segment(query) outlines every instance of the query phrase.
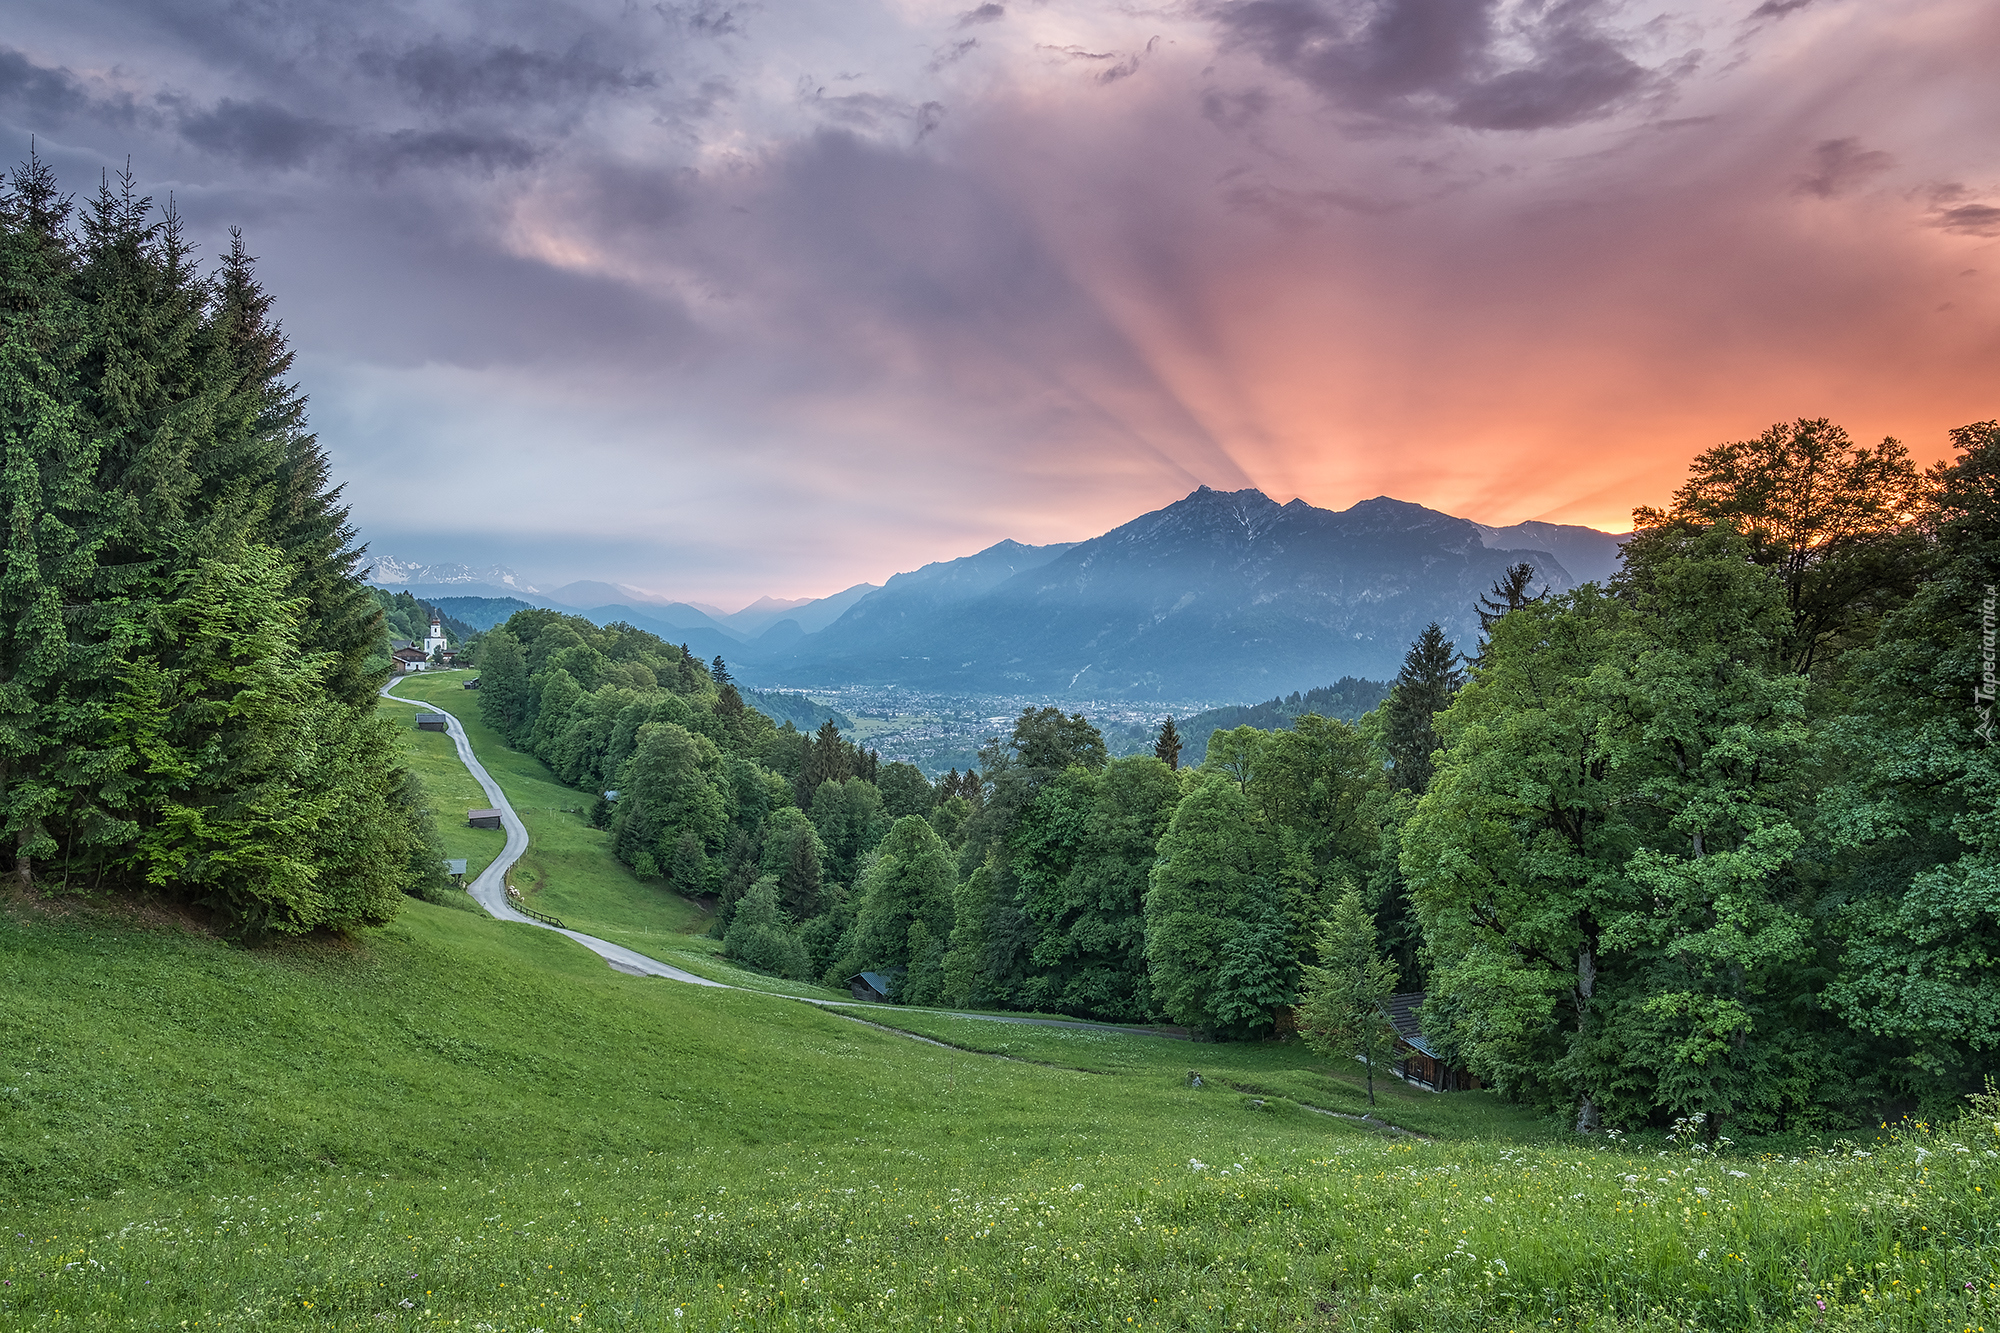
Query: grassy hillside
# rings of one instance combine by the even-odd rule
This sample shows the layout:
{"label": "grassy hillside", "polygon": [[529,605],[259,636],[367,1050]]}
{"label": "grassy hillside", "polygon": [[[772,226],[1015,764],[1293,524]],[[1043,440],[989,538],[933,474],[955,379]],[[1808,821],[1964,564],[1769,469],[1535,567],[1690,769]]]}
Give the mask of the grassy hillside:
{"label": "grassy hillside", "polygon": [[[505,790],[528,831],[531,846],[511,876],[532,906],[560,917],[567,926],[644,950],[644,940],[679,940],[687,930],[706,928],[702,908],[661,887],[641,882],[609,854],[609,834],[588,826],[589,796],[561,784],[537,758],[508,749],[480,718],[477,693],[463,688],[474,672],[456,671],[416,675],[397,686],[397,695],[442,707],[459,719],[483,764]],[[418,733],[412,720],[407,734],[417,751],[437,747],[447,755],[456,754],[448,735]],[[441,826],[464,823],[463,812],[438,801]],[[381,707],[411,714],[418,710],[388,700]],[[474,792],[479,791],[461,765],[458,769]],[[484,836],[502,840],[503,834],[487,831]],[[420,770],[429,783],[429,767]],[[471,804],[485,805],[483,795]]]}
{"label": "grassy hillside", "polygon": [[[1790,1157],[1578,1142],[1491,1101],[1387,1089],[1384,1113],[1429,1135],[1395,1137],[1297,1104],[1354,1108],[1354,1072],[1317,1065],[1294,1046],[1226,1047],[859,1008],[952,1044],[934,1046],[781,998],[624,977],[555,934],[413,902],[397,922],[354,938],[245,951],[166,920],[17,902],[0,913],[0,1328],[423,1329],[1265,1329],[1975,1329],[2000,1326],[1999,1116]],[[482,743],[540,841],[543,904],[571,916],[664,931],[677,907],[618,871],[547,779]]]}

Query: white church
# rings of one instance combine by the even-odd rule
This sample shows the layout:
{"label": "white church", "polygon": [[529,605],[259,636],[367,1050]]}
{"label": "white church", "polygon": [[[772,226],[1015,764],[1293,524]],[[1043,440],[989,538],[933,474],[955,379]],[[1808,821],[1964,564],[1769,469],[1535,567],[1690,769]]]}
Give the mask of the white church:
{"label": "white church", "polygon": [[434,657],[439,658],[442,665],[450,665],[455,653],[450,649],[438,615],[434,613],[426,637],[420,645],[410,641],[398,641],[393,647],[392,657],[399,673],[419,672],[428,669]]}

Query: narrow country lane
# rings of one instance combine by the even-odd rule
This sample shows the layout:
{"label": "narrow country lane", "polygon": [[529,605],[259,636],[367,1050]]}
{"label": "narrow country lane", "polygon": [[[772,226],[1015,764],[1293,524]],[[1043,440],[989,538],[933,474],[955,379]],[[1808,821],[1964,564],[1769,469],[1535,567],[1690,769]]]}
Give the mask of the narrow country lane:
{"label": "narrow country lane", "polygon": [[[656,976],[711,988],[737,990],[742,988],[707,979],[597,937],[536,921],[511,906],[507,901],[505,876],[529,847],[526,827],[512,808],[503,789],[479,761],[459,720],[441,707],[395,695],[392,691],[405,677],[397,677],[379,691],[384,699],[441,714],[460,758],[500,813],[507,840],[501,853],[469,886],[469,892],[489,914],[500,920],[529,925],[563,934],[605,959],[612,968],[636,976]],[[1134,1028],[1080,1021],[1017,1015],[980,1014],[940,1009],[910,1010],[903,1006],[759,991],[764,994],[823,1007],[829,1005],[929,1013],[985,1021],[1097,1031],[1126,1035],[1151,1035],[1185,1039],[1186,1032],[1172,1028]]]}
{"label": "narrow country lane", "polygon": [[503,789],[479,761],[459,720],[449,712],[428,703],[401,698],[392,692],[404,677],[392,680],[380,690],[381,697],[442,715],[461,761],[482,787],[494,809],[499,810],[507,839],[501,854],[469,885],[469,892],[489,914],[498,919],[556,931],[604,958],[612,968],[633,975],[663,977],[696,985],[733,989],[605,940],[576,931],[545,925],[518,911],[507,902],[506,873],[526,851],[530,843],[525,826],[511,806]]}

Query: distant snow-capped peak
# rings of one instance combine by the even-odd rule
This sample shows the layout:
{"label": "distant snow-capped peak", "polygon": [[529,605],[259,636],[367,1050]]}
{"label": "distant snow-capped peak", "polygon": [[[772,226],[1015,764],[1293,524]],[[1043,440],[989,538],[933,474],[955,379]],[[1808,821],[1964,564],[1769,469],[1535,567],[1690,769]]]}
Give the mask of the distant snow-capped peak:
{"label": "distant snow-capped peak", "polygon": [[402,586],[418,584],[480,584],[495,585],[530,593],[540,592],[518,577],[512,570],[496,565],[477,567],[451,562],[428,564],[400,561],[390,555],[373,558],[367,581],[382,586]]}

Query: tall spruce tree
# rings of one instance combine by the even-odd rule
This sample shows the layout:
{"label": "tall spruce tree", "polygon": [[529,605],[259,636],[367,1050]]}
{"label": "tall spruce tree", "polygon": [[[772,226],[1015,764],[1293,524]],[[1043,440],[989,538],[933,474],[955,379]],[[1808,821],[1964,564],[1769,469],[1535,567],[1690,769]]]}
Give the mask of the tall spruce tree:
{"label": "tall spruce tree", "polygon": [[1374,1072],[1393,1053],[1395,1034],[1384,1007],[1397,982],[1397,968],[1379,952],[1375,924],[1352,883],[1343,885],[1329,917],[1321,922],[1318,944],[1319,965],[1305,967],[1296,1018],[1299,1033],[1310,1048],[1337,1061],[1361,1057],[1366,1065],[1369,1105],[1375,1106]]}
{"label": "tall spruce tree", "polygon": [[1396,787],[1419,796],[1429,787],[1432,755],[1440,746],[1433,719],[1444,711],[1465,679],[1462,660],[1438,623],[1431,622],[1409,649],[1390,696],[1384,705],[1382,740],[1392,764],[1391,777]]}
{"label": "tall spruce tree", "polygon": [[1183,745],[1173,717],[1169,715],[1162,724],[1157,737],[1154,749],[1155,756],[1167,764],[1170,770],[1178,770],[1180,753]]}
{"label": "tall spruce tree", "polygon": [[1548,594],[1547,586],[1539,593],[1529,593],[1537,574],[1532,564],[1521,562],[1509,567],[1488,593],[1480,596],[1476,608],[1483,634],[1490,633],[1495,623],[1508,612],[1532,604]]}
{"label": "tall spruce tree", "polygon": [[13,174],[0,205],[0,405],[6,569],[0,577],[0,802],[18,885],[147,887],[208,906],[232,932],[299,931],[385,919],[429,838],[392,741],[374,715],[368,660],[375,636],[373,603],[354,576],[346,514],[303,425],[303,399],[283,380],[291,361],[239,238],[215,278],[201,274],[178,212],[156,210],[128,172],[106,179],[77,218],[34,157]]}

